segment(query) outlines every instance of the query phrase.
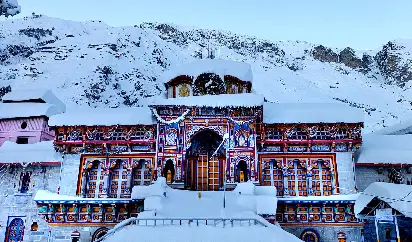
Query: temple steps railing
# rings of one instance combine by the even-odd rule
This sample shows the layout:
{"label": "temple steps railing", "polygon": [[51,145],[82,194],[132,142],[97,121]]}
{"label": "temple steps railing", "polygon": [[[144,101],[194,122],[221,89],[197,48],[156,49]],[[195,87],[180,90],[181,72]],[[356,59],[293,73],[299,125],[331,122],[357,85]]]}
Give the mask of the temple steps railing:
{"label": "temple steps railing", "polygon": [[263,219],[253,218],[130,218],[116,225],[113,229],[109,230],[107,234],[94,242],[102,242],[111,235],[121,230],[125,227],[130,225],[154,227],[167,226],[185,226],[189,227],[193,226],[197,227],[202,226],[209,226],[227,228],[227,227],[244,226],[258,226],[267,227],[272,224]]}

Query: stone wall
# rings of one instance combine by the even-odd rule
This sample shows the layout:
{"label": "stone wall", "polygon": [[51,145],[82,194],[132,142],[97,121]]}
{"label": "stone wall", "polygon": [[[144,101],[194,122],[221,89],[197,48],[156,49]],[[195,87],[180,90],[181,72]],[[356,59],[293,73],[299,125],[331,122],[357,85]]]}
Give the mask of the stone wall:
{"label": "stone wall", "polygon": [[352,153],[350,152],[337,152],[336,155],[337,168],[338,176],[339,188],[340,194],[347,194],[354,193],[355,191],[355,183],[354,166],[354,162],[352,158]]}
{"label": "stone wall", "polygon": [[[382,174],[378,174],[378,166],[358,166],[355,168],[355,172],[357,181],[357,186],[360,192],[366,189],[371,183],[381,181],[385,182],[389,182],[389,167],[383,167]],[[412,174],[408,174],[407,167],[396,167],[397,170],[401,170],[402,175],[403,175],[405,180],[404,184],[406,184],[408,180],[412,182]]]}
{"label": "stone wall", "polygon": [[320,237],[320,241],[323,242],[331,242],[338,241],[337,236],[338,232],[343,232],[346,234],[347,238],[346,242],[358,242],[362,241],[361,238],[361,231],[362,227],[352,227],[336,226],[338,227],[328,226],[311,227],[297,226],[292,227],[290,226],[286,226],[281,228],[292,234],[300,238],[304,231],[309,230],[313,231]]}
{"label": "stone wall", "polygon": [[[76,229],[72,227],[67,228],[68,232],[67,235],[61,232],[65,228],[50,228],[46,222],[38,216],[38,211],[37,206],[33,199],[37,190],[48,190],[52,192],[57,192],[60,183],[61,193],[59,194],[76,196],[77,181],[80,159],[80,155],[66,155],[63,159],[60,180],[60,165],[54,166],[33,166],[29,165],[24,171],[32,172],[29,189],[27,193],[19,193],[20,175],[23,171],[23,166],[19,165],[14,167],[9,167],[0,174],[0,222],[0,241],[4,240],[8,220],[9,216],[21,216],[25,217],[25,232],[24,241],[47,241],[50,229],[52,236],[56,237],[69,236]],[[38,226],[38,231],[30,231],[30,227],[33,222],[37,222]]]}

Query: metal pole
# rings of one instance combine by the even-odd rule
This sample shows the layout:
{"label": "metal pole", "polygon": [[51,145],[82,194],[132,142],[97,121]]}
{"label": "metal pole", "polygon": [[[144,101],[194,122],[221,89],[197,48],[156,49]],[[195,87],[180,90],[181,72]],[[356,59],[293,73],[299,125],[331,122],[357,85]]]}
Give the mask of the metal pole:
{"label": "metal pole", "polygon": [[377,242],[380,242],[379,234],[378,229],[378,220],[376,219],[376,215],[375,217],[375,227],[377,238]]}
{"label": "metal pole", "polygon": [[398,225],[397,216],[396,215],[394,216],[395,224],[396,232],[397,242],[400,242],[400,235]]}

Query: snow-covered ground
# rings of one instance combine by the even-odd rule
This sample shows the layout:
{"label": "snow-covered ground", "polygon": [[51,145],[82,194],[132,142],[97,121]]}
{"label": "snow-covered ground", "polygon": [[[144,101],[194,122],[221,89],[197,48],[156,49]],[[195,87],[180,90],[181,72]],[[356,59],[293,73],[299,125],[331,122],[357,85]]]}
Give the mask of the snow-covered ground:
{"label": "snow-covered ground", "polygon": [[[205,192],[188,191],[171,189],[161,179],[153,185],[149,186],[134,187],[132,198],[145,198],[145,211],[139,214],[138,219],[149,219],[149,221],[142,220],[136,225],[127,225],[130,221],[125,221],[117,225],[109,234],[105,242],[126,241],[135,241],[135,236],[139,235],[139,241],[239,241],[301,241],[294,236],[283,230],[278,226],[269,223],[257,214],[275,214],[277,204],[275,187],[269,187],[265,189],[261,187],[257,188],[251,183],[238,184],[237,188],[233,191],[225,193],[221,191]],[[227,220],[225,227],[220,219],[238,219],[233,225]],[[156,227],[151,219],[164,219],[158,221]],[[254,219],[257,223],[249,223],[246,219]],[[188,219],[193,219],[190,224]],[[199,221],[195,219],[204,219]]]}

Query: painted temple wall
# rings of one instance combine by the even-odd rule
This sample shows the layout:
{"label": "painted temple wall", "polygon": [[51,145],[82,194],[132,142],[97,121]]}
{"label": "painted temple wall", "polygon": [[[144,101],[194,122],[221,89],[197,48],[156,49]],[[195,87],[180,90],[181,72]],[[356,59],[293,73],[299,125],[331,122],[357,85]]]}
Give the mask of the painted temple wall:
{"label": "painted temple wall", "polygon": [[355,192],[355,183],[354,164],[351,152],[337,152],[336,155],[336,160],[338,177],[339,187],[340,194],[350,194]]}
{"label": "painted temple wall", "polygon": [[[371,183],[376,182],[382,181],[385,182],[389,182],[389,168],[391,167],[382,167],[382,174],[379,174],[378,171],[379,166],[357,166],[355,169],[356,176],[357,180],[357,186],[360,191],[362,191],[366,189]],[[408,168],[406,167],[396,167],[397,170],[401,170],[401,174],[403,175],[404,179],[404,184],[407,184],[407,181],[412,182],[412,172],[410,175],[408,172]]]}
{"label": "painted temple wall", "polygon": [[289,226],[284,226],[283,229],[292,234],[300,238],[302,234],[305,230],[309,229],[316,232],[319,236],[320,237],[320,241],[325,242],[329,242],[338,241],[337,236],[338,232],[343,232],[345,233],[347,237],[346,241],[349,242],[361,242],[361,227],[352,227],[336,226],[338,227],[329,226],[309,227],[297,226],[293,227]]}
{"label": "painted temple wall", "polygon": [[[15,119],[8,119],[0,120],[0,146],[6,141],[16,142],[17,137],[28,137],[28,144],[35,143],[41,141],[54,140],[54,132],[50,131],[45,118],[37,117],[39,118]],[[21,126],[23,122],[27,122],[27,126],[24,130]]]}

